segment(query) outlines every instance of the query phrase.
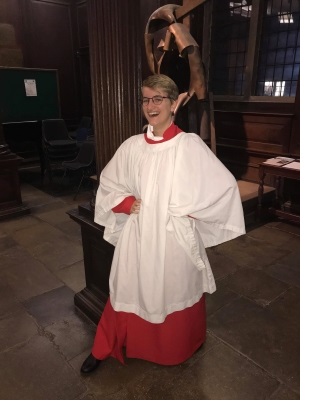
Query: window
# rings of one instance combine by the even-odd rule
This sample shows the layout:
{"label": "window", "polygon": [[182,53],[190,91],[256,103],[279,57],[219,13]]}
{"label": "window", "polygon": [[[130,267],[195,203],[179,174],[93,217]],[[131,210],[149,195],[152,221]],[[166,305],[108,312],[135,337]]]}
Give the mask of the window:
{"label": "window", "polygon": [[242,95],[244,91],[245,77],[245,68],[247,61],[247,53],[251,7],[244,1],[233,2],[223,1],[214,1],[213,12],[213,25],[211,47],[214,53],[212,64],[212,78],[213,86],[209,88],[216,94],[231,95]]}
{"label": "window", "polygon": [[209,88],[215,95],[236,97],[242,99],[248,99],[252,97],[273,97],[282,98],[295,96],[299,76],[300,60],[300,23],[299,0],[239,0],[232,2],[221,0],[213,1],[211,40],[211,51],[209,77]]}

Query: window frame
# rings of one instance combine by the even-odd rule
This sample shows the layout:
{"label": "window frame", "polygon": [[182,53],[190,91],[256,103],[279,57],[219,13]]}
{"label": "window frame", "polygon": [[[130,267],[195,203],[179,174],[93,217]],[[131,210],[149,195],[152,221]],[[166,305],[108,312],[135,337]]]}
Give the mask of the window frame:
{"label": "window frame", "polygon": [[[257,81],[257,77],[258,61],[262,31],[262,26],[265,7],[264,0],[252,0],[251,20],[249,29],[247,53],[246,59],[244,92],[243,95],[224,95],[213,93],[213,97],[214,101],[268,102],[277,103],[294,103],[296,96],[258,96],[254,95]],[[209,83],[210,61],[210,55],[212,52],[211,46],[212,20],[214,0],[209,0],[205,5],[204,25],[202,58],[206,68],[206,82]],[[298,93],[299,82],[298,80],[297,91]],[[213,92],[213,90],[209,88],[209,92]]]}

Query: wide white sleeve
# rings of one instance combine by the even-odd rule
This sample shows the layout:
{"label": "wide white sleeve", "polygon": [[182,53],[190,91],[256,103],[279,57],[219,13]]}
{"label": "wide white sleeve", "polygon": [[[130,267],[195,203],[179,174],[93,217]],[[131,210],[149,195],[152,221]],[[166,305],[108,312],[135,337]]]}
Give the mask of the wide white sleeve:
{"label": "wide white sleeve", "polygon": [[245,228],[242,204],[237,183],[232,174],[197,135],[188,133],[180,141],[177,152],[174,173],[172,193],[169,208],[170,215],[177,217],[192,216],[195,220],[195,225],[200,234],[205,247],[213,246],[230,240],[245,233]]}
{"label": "wide white sleeve", "polygon": [[105,227],[104,235],[104,239],[113,244],[116,245],[120,233],[129,216],[123,213],[114,213],[112,209],[123,201],[127,197],[133,195],[132,187],[130,185],[129,179],[128,156],[130,153],[130,144],[128,140],[121,145],[112,158],[100,174],[99,185],[96,196],[94,221],[99,224]]}

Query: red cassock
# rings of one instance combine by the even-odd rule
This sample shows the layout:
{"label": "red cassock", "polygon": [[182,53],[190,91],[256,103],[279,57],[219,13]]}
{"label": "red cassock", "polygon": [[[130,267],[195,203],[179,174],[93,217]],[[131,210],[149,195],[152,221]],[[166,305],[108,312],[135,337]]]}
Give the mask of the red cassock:
{"label": "red cassock", "polygon": [[102,360],[112,356],[124,364],[123,351],[123,347],[126,347],[126,356],[130,358],[136,358],[145,360],[163,365],[176,365],[181,363],[190,358],[197,349],[204,343],[206,335],[206,324],[205,297],[203,295],[200,301],[192,306],[182,311],[178,311],[168,315],[163,323],[159,324],[151,323],[132,313],[120,312],[114,311],[109,300],[107,302],[102,316],[98,325],[93,347],[91,352],[95,358]]}

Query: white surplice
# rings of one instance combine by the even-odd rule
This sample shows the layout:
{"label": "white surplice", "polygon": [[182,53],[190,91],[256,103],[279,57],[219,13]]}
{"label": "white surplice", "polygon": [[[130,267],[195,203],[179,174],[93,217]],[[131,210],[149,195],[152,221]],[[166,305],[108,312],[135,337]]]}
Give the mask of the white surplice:
{"label": "white surplice", "polygon": [[[132,136],[122,144],[100,175],[100,182],[96,197],[95,222],[105,227],[104,239],[116,247],[112,263],[109,283],[111,304],[115,310],[133,313],[152,323],[162,323],[168,314],[187,308],[198,302],[204,292],[213,293],[216,289],[215,282],[205,249],[237,237],[245,233],[245,229],[242,205],[236,180],[198,135],[182,132],[171,139],[162,143],[154,144],[147,143],[143,134]],[[121,203],[128,196],[134,196],[142,200],[140,214],[115,214],[111,209]],[[148,137],[153,138],[152,127],[148,126]]]}

